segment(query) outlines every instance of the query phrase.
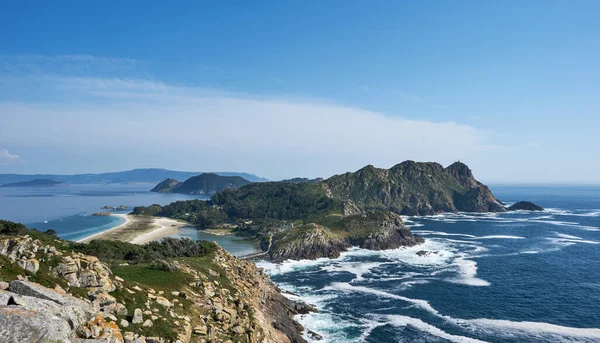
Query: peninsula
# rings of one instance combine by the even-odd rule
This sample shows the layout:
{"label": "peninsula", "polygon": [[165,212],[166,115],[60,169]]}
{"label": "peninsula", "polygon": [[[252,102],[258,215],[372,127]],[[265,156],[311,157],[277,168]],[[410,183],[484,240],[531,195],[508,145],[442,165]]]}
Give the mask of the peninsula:
{"label": "peninsula", "polygon": [[1,187],[23,187],[21,188],[28,187],[53,187],[68,186],[68,184],[63,182],[55,181],[47,179],[34,179],[34,180],[19,182],[9,183],[1,185],[0,186]]}

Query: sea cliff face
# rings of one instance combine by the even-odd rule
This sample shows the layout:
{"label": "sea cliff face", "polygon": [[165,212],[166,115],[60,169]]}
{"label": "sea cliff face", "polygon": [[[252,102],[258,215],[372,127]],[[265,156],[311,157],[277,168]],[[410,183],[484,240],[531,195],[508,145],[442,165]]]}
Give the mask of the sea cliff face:
{"label": "sea cliff face", "polygon": [[249,262],[238,260],[219,247],[207,256],[197,258],[183,257],[161,262],[164,267],[158,268],[142,263],[121,263],[112,268],[94,256],[74,252],[72,243],[44,237],[43,241],[28,235],[0,236],[0,336],[8,342],[108,342],[112,343],[155,342],[306,342],[300,335],[301,326],[293,320],[293,315],[313,310],[312,306],[286,299],[260,268]]}
{"label": "sea cliff face", "polygon": [[313,223],[282,231],[274,236],[268,252],[269,257],[275,261],[307,259],[315,259],[324,257],[333,258],[339,257],[342,252],[353,246],[371,250],[379,250],[394,249],[406,246],[414,246],[425,241],[420,237],[414,234],[403,224],[399,215],[389,212],[375,210],[361,214],[357,214],[346,217],[340,222],[328,227]]}
{"label": "sea cliff face", "polygon": [[326,194],[333,198],[352,201],[356,206],[364,210],[369,209],[383,209],[405,215],[429,215],[444,212],[502,212],[507,211],[486,186],[477,181],[470,170],[465,164],[457,162],[446,168],[437,163],[421,163],[410,161],[405,161],[389,169],[383,169],[367,166],[353,173],[347,173],[331,177],[323,182]]}

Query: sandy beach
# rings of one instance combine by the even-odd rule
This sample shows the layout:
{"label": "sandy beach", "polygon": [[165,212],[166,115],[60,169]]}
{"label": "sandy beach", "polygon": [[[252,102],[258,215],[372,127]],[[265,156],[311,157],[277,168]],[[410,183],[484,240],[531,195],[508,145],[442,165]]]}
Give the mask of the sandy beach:
{"label": "sandy beach", "polygon": [[116,240],[138,244],[142,244],[162,238],[178,232],[179,228],[189,225],[188,223],[169,218],[159,217],[140,216],[124,214],[110,214],[125,219],[124,223],[105,231],[91,235],[80,240],[78,242],[86,243],[92,240]]}

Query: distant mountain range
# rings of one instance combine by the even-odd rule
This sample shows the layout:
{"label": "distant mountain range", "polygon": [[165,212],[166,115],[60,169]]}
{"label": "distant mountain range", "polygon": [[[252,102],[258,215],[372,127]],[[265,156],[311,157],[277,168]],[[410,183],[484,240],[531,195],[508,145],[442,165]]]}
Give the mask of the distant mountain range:
{"label": "distant mountain range", "polygon": [[[127,171],[106,173],[94,174],[59,175],[51,174],[37,174],[33,175],[17,174],[0,174],[0,184],[32,181],[36,179],[47,179],[72,184],[86,184],[109,183],[129,183],[133,182],[148,183],[157,183],[169,178],[179,180],[185,180],[189,178],[204,173],[202,172],[187,172],[153,168],[151,169],[136,169]],[[218,172],[213,174],[224,176],[238,176],[252,182],[264,182],[268,180],[252,174],[231,172]]]}
{"label": "distant mountain range", "polygon": [[67,186],[68,184],[61,182],[51,180],[47,179],[33,179],[35,180],[20,182],[8,183],[0,185],[0,187],[50,187]]}
{"label": "distant mountain range", "polygon": [[180,182],[174,179],[170,178],[163,181],[150,191],[162,193],[171,193],[205,195],[211,195],[226,188],[236,189],[252,182],[240,176],[224,176],[213,173],[205,173],[188,178],[185,182]]}

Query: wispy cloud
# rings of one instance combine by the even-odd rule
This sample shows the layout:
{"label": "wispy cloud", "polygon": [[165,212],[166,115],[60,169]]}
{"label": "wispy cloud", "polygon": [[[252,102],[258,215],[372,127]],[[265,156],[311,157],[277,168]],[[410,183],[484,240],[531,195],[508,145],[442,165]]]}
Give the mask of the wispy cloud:
{"label": "wispy cloud", "polygon": [[14,165],[19,164],[24,164],[25,162],[21,157],[15,154],[11,154],[7,149],[0,149],[0,166]]}
{"label": "wispy cloud", "polygon": [[[127,154],[141,166],[151,161],[157,166],[195,170],[245,170],[272,178],[301,176],[324,176],[360,168],[368,163],[387,168],[406,159],[437,161],[446,164],[458,159],[466,160],[474,154],[480,154],[497,148],[486,143],[485,133],[473,127],[452,122],[436,122],[424,120],[413,120],[315,99],[299,98],[291,96],[259,96],[216,89],[184,87],[137,77],[125,77],[118,73],[108,76],[82,75],[75,73],[33,73],[15,78],[3,83],[0,76],[0,87],[11,87],[23,83],[26,96],[17,94],[0,103],[3,127],[0,143],[43,150],[51,145],[54,152],[85,151],[88,156],[103,153]],[[77,56],[61,58],[77,64],[99,63],[118,64],[122,62]],[[414,101],[418,101],[418,97],[406,95]]]}

